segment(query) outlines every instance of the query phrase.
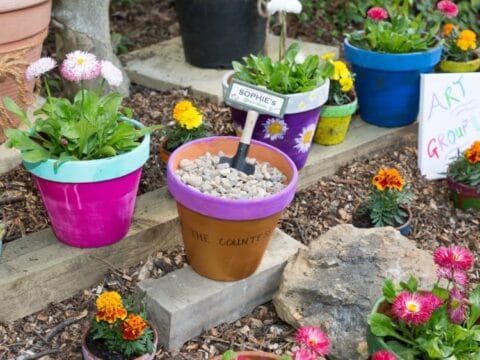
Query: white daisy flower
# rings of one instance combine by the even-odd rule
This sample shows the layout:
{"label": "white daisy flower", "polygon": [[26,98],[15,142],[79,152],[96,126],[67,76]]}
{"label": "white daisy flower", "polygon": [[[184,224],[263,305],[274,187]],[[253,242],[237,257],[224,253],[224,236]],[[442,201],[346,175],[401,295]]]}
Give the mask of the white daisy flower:
{"label": "white daisy flower", "polygon": [[87,52],[77,50],[66,55],[66,59],[63,61],[60,71],[63,77],[68,80],[78,82],[82,80],[90,80],[95,78],[99,76],[101,71],[100,63],[97,59],[95,55]]}
{"label": "white daisy flower", "polygon": [[270,0],[268,4],[267,5],[267,10],[270,15],[272,15],[276,13],[277,12],[283,11],[288,13],[292,13],[299,14],[302,10],[302,5],[299,0]]}
{"label": "white daisy flower", "polygon": [[101,61],[101,74],[104,79],[108,82],[110,86],[114,86],[116,87],[120,86],[123,80],[123,75],[120,69],[117,68],[114,64],[109,61],[105,60]]}
{"label": "white daisy flower", "polygon": [[25,74],[27,81],[31,81],[34,79],[39,77],[45,73],[55,68],[57,64],[55,60],[53,58],[49,57],[45,57],[39,59],[31,64],[30,64],[26,70]]}
{"label": "white daisy flower", "polygon": [[316,128],[316,124],[312,124],[302,129],[302,131],[299,135],[295,140],[296,145],[295,146],[296,149],[300,152],[305,153],[309,151],[314,135]]}
{"label": "white daisy flower", "polygon": [[282,140],[288,130],[288,127],[285,121],[281,119],[274,118],[270,118],[263,124],[264,130],[264,138],[269,139],[273,141],[278,140]]}

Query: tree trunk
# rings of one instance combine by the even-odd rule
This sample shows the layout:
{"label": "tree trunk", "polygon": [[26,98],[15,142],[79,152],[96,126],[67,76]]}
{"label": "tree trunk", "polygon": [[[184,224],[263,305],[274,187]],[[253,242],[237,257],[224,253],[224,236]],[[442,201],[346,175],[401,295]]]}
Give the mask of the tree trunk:
{"label": "tree trunk", "polygon": [[[122,70],[124,77],[124,81],[116,90],[125,96],[129,96],[129,88],[130,82],[120,62],[114,53],[111,41],[109,14],[109,10],[110,0],[83,0],[79,1],[71,0],[54,0],[53,9],[53,19],[56,30],[56,49],[58,59],[63,59],[67,53],[76,50],[81,50],[93,53],[101,60],[109,60]],[[78,84],[68,83],[66,89],[68,96],[74,94],[78,89]]]}

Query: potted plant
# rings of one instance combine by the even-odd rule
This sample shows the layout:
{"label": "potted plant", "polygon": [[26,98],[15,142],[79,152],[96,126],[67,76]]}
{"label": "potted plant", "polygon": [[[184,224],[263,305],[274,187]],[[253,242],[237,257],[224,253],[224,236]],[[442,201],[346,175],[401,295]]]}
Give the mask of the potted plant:
{"label": "potted plant", "polygon": [[438,280],[430,290],[418,289],[416,278],[412,277],[406,282],[401,282],[399,287],[394,285],[392,281],[387,279],[384,284],[382,297],[376,302],[368,319],[367,341],[371,353],[380,350],[387,350],[402,360],[427,359],[480,359],[480,340],[478,336],[479,329],[478,320],[480,316],[480,289],[478,285],[468,296],[468,270],[473,266],[473,257],[469,250],[455,245],[447,247],[440,247],[434,253],[433,257],[437,267]]}
{"label": "potted plant", "polygon": [[407,235],[411,229],[411,224],[412,214],[408,206],[411,201],[413,196],[408,185],[406,185],[404,180],[396,168],[384,168],[379,170],[372,180],[372,189],[369,198],[358,207],[353,215],[353,225],[360,228],[364,228],[390,226],[396,227],[402,235]]}
{"label": "potted plant", "polygon": [[322,56],[324,60],[332,62],[334,66],[334,73],[330,78],[330,87],[328,100],[321,110],[320,119],[315,134],[314,141],[319,144],[324,145],[335,145],[343,142],[349,127],[351,119],[357,108],[357,100],[354,88],[354,77],[348,68],[345,62],[339,60],[333,61],[333,52]]}
{"label": "potted plant", "polygon": [[466,29],[461,31],[453,23],[446,23],[443,28],[443,34],[445,42],[442,60],[439,65],[439,69],[443,72],[452,72],[456,73],[469,72],[476,72],[480,67],[480,58],[476,52],[477,46],[477,36],[472,30]]}
{"label": "potted plant", "polygon": [[456,160],[449,164],[447,171],[447,184],[450,189],[455,206],[461,209],[473,208],[480,209],[480,141],[475,141],[471,146],[462,153],[459,153]]}
{"label": "potted plant", "polygon": [[[356,89],[359,103],[360,115],[365,121],[378,126],[393,127],[408,125],[416,120],[419,109],[420,83],[420,74],[432,72],[435,66],[440,60],[442,52],[442,42],[437,36],[440,21],[439,17],[433,17],[434,21],[427,21],[420,15],[413,17],[409,12],[409,0],[395,0],[394,5],[387,8],[375,7],[369,9],[363,31],[356,31],[348,34],[344,42],[345,57],[352,65],[353,70],[356,75]],[[437,7],[440,12],[450,17],[456,16],[458,10],[456,5],[448,0],[443,0],[438,3]]]}
{"label": "potted plant", "polygon": [[294,196],[298,179],[298,172],[292,160],[279,150],[267,144],[255,141],[250,144],[248,157],[255,159],[256,167],[255,174],[251,175],[232,170],[228,164],[219,164],[219,157],[223,155],[232,156],[236,153],[239,141],[238,137],[217,136],[198,139],[187,143],[173,152],[167,165],[167,181],[168,189],[176,201],[187,259],[192,268],[201,275],[215,280],[226,281],[236,281],[250,276],[258,267],[283,210],[288,206]]}
{"label": "potted plant", "polygon": [[172,116],[175,121],[173,125],[164,127],[162,135],[164,139],[161,143],[160,150],[160,159],[166,164],[171,153],[183,144],[193,140],[208,136],[209,134],[203,121],[203,116],[195,106],[189,100],[182,100],[175,105]]}
{"label": "potted plant", "polygon": [[[333,65],[320,59],[317,55],[311,55],[305,58],[302,63],[298,63],[299,45],[295,43],[288,48],[284,58],[278,61],[273,61],[268,57],[262,55],[245,57],[243,63],[234,62],[234,72],[227,73],[223,79],[224,94],[227,91],[231,77],[258,86],[263,86],[270,90],[288,96],[288,101],[286,111],[282,119],[266,115],[260,115],[253,132],[253,138],[273,146],[286,153],[294,162],[299,170],[305,165],[314,136],[320,113],[321,107],[328,99],[329,85],[329,77],[333,72]],[[245,123],[247,112],[230,106],[234,129],[242,129]]]}
{"label": "potted plant", "polygon": [[[122,80],[121,71],[108,61],[98,61],[94,55],[80,51],[75,51],[67,55],[60,68],[60,72],[66,80],[79,82],[83,85],[73,100],[52,97],[46,81],[47,101],[36,113],[40,120],[32,124],[25,111],[16,105],[12,99],[6,97],[2,100],[7,109],[20,118],[28,128],[24,131],[16,129],[7,129],[7,146],[19,149],[22,153],[24,166],[32,175],[47,210],[53,230],[59,240],[69,245],[79,247],[95,247],[109,245],[122,239],[128,231],[132,217],[143,164],[149,157],[150,132],[159,127],[145,128],[131,117],[131,111],[121,106],[122,96],[114,92],[101,96],[103,84],[106,80],[111,86],[118,86]],[[56,67],[56,61],[51,58],[42,58],[30,65],[26,72],[27,80],[33,80]],[[95,79],[101,75],[104,79],[97,90],[88,90],[83,86],[85,81]]]}
{"label": "potted plant", "polygon": [[217,356],[212,360],[296,360],[316,360],[328,355],[330,348],[330,341],[325,333],[320,328],[313,326],[301,326],[296,332],[295,336],[298,349],[293,352],[292,356],[287,355],[281,356],[273,354],[262,352],[253,351],[235,352],[232,350],[227,351],[221,356]]}
{"label": "potted plant", "polygon": [[204,68],[231,68],[231,62],[252,53],[263,53],[265,45],[267,16],[259,5],[258,0],[203,0],[199,1],[181,0],[175,0],[176,15],[179,21],[183,47],[186,60],[190,64]]}
{"label": "potted plant", "polygon": [[[12,97],[23,109],[34,102],[33,92],[35,81],[27,81],[23,75],[28,65],[40,57],[43,42],[47,35],[50,19],[52,0],[24,0],[22,1],[0,1],[0,23],[2,27],[0,34],[0,98],[7,96]],[[9,114],[0,101],[0,143],[5,142],[4,129],[11,127],[16,127],[21,123],[18,118]]]}
{"label": "potted plant", "polygon": [[155,356],[158,339],[156,329],[146,321],[146,313],[144,304],[138,296],[122,299],[121,295],[115,291],[108,291],[101,294],[96,300],[96,314],[89,327],[85,332],[82,338],[82,355],[85,360],[107,360],[111,359],[126,360],[153,360]]}

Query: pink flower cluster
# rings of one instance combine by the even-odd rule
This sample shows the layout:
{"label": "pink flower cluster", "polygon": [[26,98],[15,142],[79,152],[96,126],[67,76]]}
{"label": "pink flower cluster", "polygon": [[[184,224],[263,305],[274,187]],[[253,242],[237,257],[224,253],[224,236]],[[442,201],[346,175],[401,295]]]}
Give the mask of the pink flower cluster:
{"label": "pink flower cluster", "polygon": [[391,353],[387,351],[380,351],[376,352],[372,355],[371,360],[397,360],[397,357]]}
{"label": "pink flower cluster", "polygon": [[324,356],[328,354],[330,346],[330,342],[326,334],[317,327],[311,326],[303,326],[297,330],[296,335],[296,340],[302,347],[298,350],[294,352],[293,356],[293,360],[316,360],[320,356]]}
{"label": "pink flower cluster", "polygon": [[369,18],[375,21],[380,21],[385,20],[388,18],[388,14],[387,10],[381,7],[373,7],[368,10],[367,15]]}
{"label": "pink flower cluster", "polygon": [[437,9],[445,15],[446,17],[451,18],[455,18],[458,14],[459,10],[457,5],[453,2],[449,0],[442,0],[437,3]]}

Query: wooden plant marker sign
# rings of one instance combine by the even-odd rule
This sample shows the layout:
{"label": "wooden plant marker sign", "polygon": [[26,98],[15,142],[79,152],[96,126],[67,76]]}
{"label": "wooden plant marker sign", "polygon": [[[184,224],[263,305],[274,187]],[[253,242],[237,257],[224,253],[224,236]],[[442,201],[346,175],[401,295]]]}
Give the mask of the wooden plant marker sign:
{"label": "wooden plant marker sign", "polygon": [[445,178],[448,164],[455,159],[459,151],[463,151],[476,140],[480,140],[480,73],[453,73],[449,74],[421,74],[421,88],[419,122],[419,137],[418,164],[422,174],[428,179],[438,179]]}

